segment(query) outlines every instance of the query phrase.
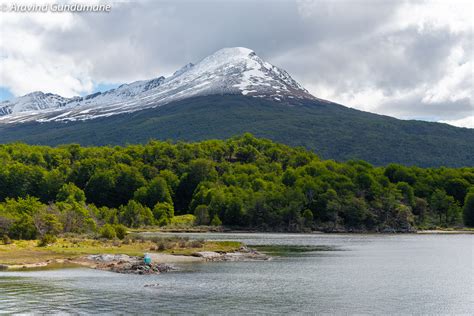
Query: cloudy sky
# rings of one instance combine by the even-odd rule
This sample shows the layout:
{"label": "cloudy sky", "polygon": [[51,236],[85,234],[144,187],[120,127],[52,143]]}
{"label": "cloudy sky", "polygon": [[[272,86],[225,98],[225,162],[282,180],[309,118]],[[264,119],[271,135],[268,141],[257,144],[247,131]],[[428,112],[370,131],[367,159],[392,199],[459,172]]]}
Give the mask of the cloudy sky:
{"label": "cloudy sky", "polygon": [[[285,69],[315,96],[344,104],[355,108],[405,119],[419,119],[445,122],[459,126],[474,127],[473,82],[473,1],[460,1],[322,0],[234,0],[206,0],[135,1],[97,0],[112,6],[111,13],[24,13],[0,12],[0,99],[7,99],[37,90],[56,93],[65,96],[82,95],[116,86],[121,83],[167,75],[188,62],[196,62],[222,47],[241,46],[250,48],[269,62]],[[29,1],[10,1],[0,0],[0,4],[25,3]],[[92,3],[92,0],[81,0],[70,3]],[[30,1],[37,4],[42,1]]]}

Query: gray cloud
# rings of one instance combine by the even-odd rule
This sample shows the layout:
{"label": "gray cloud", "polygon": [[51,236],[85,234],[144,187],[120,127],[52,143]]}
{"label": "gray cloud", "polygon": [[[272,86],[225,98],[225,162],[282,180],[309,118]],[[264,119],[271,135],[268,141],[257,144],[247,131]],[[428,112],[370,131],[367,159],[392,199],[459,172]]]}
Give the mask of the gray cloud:
{"label": "gray cloud", "polygon": [[377,107],[378,111],[394,116],[405,119],[420,119],[434,121],[444,120],[445,118],[449,118],[449,120],[456,120],[473,115],[472,101],[466,98],[448,102],[436,102],[429,104],[423,104],[418,95],[415,95],[403,98],[397,98],[384,102]]}
{"label": "gray cloud", "polygon": [[[292,76],[310,89],[313,94],[355,107],[405,118],[427,117],[442,120],[458,119],[472,114],[472,76],[455,70],[458,64],[472,63],[472,27],[454,29],[448,16],[442,21],[443,10],[437,13],[431,3],[365,0],[343,1],[301,1],[295,0],[263,1],[177,1],[160,1],[116,2],[110,14],[80,14],[74,16],[74,23],[68,27],[44,29],[37,25],[26,22],[21,27],[41,35],[43,49],[88,65],[87,75],[96,82],[124,82],[169,74],[188,62],[194,62],[223,47],[242,46],[252,48],[263,58],[289,71]],[[425,15],[413,18],[410,6],[425,5]],[[439,96],[434,92],[447,81],[451,90]],[[427,92],[435,95],[434,100],[426,102]],[[462,5],[456,1],[454,7]]]}

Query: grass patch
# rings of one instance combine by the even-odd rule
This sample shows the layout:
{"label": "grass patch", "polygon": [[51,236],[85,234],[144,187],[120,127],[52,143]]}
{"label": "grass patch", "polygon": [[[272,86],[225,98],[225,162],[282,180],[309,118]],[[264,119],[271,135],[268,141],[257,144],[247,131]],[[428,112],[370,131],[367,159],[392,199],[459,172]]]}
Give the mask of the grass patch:
{"label": "grass patch", "polygon": [[[146,252],[152,252],[185,255],[191,255],[195,252],[200,251],[206,251],[229,252],[237,250],[241,247],[241,243],[237,242],[219,241],[200,241],[179,237],[170,237],[162,238],[146,239],[142,238],[122,241],[114,240],[100,240],[73,238],[58,238],[54,244],[43,247],[38,247],[38,240],[26,241],[22,240],[13,242],[7,245],[0,245],[0,264],[15,265],[38,263],[56,259],[74,258],[90,254],[126,254],[132,256],[141,256]],[[166,241],[166,247],[160,247],[160,243]]]}
{"label": "grass patch", "polygon": [[168,249],[163,252],[171,254],[187,255],[191,255],[196,252],[201,251],[227,252],[233,252],[239,250],[242,245],[240,242],[228,241],[205,241],[202,247],[198,248],[182,248]]}
{"label": "grass patch", "polygon": [[129,229],[129,231],[137,233],[142,232],[208,232],[223,231],[223,226],[214,226],[196,225],[196,217],[191,214],[185,214],[172,217],[170,223],[165,226],[149,226],[138,228]]}
{"label": "grass patch", "polygon": [[193,226],[196,220],[196,218],[194,215],[190,214],[188,214],[184,215],[174,216],[171,220],[171,225],[182,226]]}

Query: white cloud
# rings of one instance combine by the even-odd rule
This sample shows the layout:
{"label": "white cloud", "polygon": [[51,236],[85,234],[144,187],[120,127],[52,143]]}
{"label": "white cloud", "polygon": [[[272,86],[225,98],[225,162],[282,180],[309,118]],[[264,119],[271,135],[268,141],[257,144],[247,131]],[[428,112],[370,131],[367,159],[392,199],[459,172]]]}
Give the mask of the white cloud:
{"label": "white cloud", "polygon": [[47,14],[43,13],[1,14],[0,25],[0,86],[7,87],[17,96],[36,90],[41,90],[69,96],[91,92],[95,83],[119,83],[166,75],[188,62],[195,62],[221,47],[244,46],[251,48],[268,61],[285,69],[316,96],[367,111],[404,118],[425,118],[450,122],[460,121],[472,114],[473,82],[472,72],[473,62],[472,38],[473,34],[473,4],[469,1],[330,1],[326,0],[248,1],[143,1],[87,0],[86,3],[112,3],[112,13],[92,14]]}
{"label": "white cloud", "polygon": [[[69,97],[86,92],[91,92],[93,88],[93,84],[87,73],[81,70],[74,61],[64,56],[57,56],[46,62],[38,63],[33,60],[24,58],[20,59],[16,58],[7,58],[2,61],[2,82],[16,95],[22,95],[34,91],[46,91]],[[60,67],[56,66],[58,62],[62,63]]]}
{"label": "white cloud", "polygon": [[473,24],[473,15],[474,5],[472,1],[468,0],[451,0],[447,1],[435,0],[423,0],[419,1],[404,1],[402,5],[398,7],[393,21],[397,28],[408,27],[414,25],[421,31],[427,28],[440,28],[447,27],[453,32],[471,32]]}
{"label": "white cloud", "polygon": [[[343,29],[347,37],[330,37],[321,39],[312,46],[293,51],[295,55],[311,56],[299,64],[290,60],[290,66],[297,73],[303,73],[302,81],[312,93],[320,97],[363,110],[409,119],[445,120],[451,122],[464,122],[458,117],[473,114],[473,59],[472,42],[474,18],[472,1],[410,1],[398,2],[399,6],[389,7],[396,2],[384,1],[367,3],[358,1],[333,3],[325,0],[312,1],[299,1],[300,14],[306,19],[322,19],[326,16],[332,17],[332,21],[338,29],[340,20],[345,20],[342,25],[354,26]],[[287,54],[279,59],[282,64],[288,58]],[[367,6],[371,6],[366,12],[358,11]],[[387,5],[392,14],[386,14]],[[365,22],[359,19],[366,18]]]}
{"label": "white cloud", "polygon": [[461,99],[469,98],[472,96],[473,82],[472,74],[473,68],[473,62],[466,57],[462,46],[454,47],[448,60],[445,75],[437,82],[426,90],[425,95],[422,100],[423,103],[430,103],[451,101],[454,102]]}
{"label": "white cloud", "polygon": [[[92,78],[89,73],[90,66],[87,60],[82,61],[74,59],[69,54],[51,50],[45,45],[46,39],[53,30],[63,32],[75,27],[78,22],[76,17],[71,13],[34,12],[28,13],[2,12],[0,22],[0,85],[7,88],[16,96],[25,94],[34,91],[43,91],[55,93],[68,97],[80,94],[91,92],[93,88]],[[51,2],[44,1],[22,1],[21,4],[39,4]],[[0,4],[11,5],[12,1],[2,1]]]}

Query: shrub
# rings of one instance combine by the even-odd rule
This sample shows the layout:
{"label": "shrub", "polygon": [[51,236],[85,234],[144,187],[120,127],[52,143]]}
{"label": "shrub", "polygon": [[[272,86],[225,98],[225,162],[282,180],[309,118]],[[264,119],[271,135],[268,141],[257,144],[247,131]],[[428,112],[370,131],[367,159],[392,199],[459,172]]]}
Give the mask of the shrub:
{"label": "shrub", "polygon": [[199,225],[208,225],[210,221],[209,217],[209,213],[208,208],[206,205],[198,205],[195,210],[194,213],[194,214],[196,217],[196,224]]}
{"label": "shrub", "polygon": [[464,222],[466,226],[470,227],[474,227],[474,188],[472,188],[466,196],[465,199],[463,212]]}
{"label": "shrub", "polygon": [[2,238],[3,244],[6,245],[11,244],[11,240],[8,235],[4,234]]}
{"label": "shrub", "polygon": [[156,223],[160,226],[164,226],[169,224],[171,220],[174,215],[174,206],[170,203],[163,202],[163,203],[158,202],[154,207],[153,210],[154,218],[156,219]]}
{"label": "shrub", "polygon": [[133,200],[130,200],[127,205],[119,207],[119,210],[121,221],[124,224],[129,227],[135,227],[133,228],[150,225],[154,224],[154,219],[152,211],[148,208],[137,202]]}
{"label": "shrub", "polygon": [[217,214],[215,215],[214,216],[210,224],[213,226],[220,226],[222,225],[222,221],[220,219],[217,215]]}
{"label": "shrub", "polygon": [[38,245],[40,247],[44,247],[55,243],[57,239],[56,236],[50,234],[46,234],[39,240]]}
{"label": "shrub", "polygon": [[130,237],[126,236],[123,241],[122,243],[126,245],[127,245],[132,243],[132,239]]}
{"label": "shrub", "polygon": [[174,225],[184,227],[188,227],[193,226],[196,220],[196,218],[194,215],[190,214],[185,214],[187,215],[174,216],[171,220],[171,224]]}
{"label": "shrub", "polygon": [[74,202],[85,203],[86,200],[85,193],[73,183],[67,183],[62,186],[59,191],[56,197],[56,201],[61,202]]}
{"label": "shrub", "polygon": [[32,240],[36,239],[37,235],[37,230],[34,224],[31,216],[23,215],[13,223],[10,227],[9,232],[9,236],[14,239],[19,239]]}
{"label": "shrub", "polygon": [[117,238],[122,239],[124,239],[127,234],[127,229],[124,225],[120,224],[118,224],[114,226],[115,231]]}
{"label": "shrub", "polygon": [[100,237],[108,239],[113,239],[117,237],[117,235],[114,226],[113,226],[110,224],[105,224],[100,230]]}
{"label": "shrub", "polygon": [[186,240],[179,240],[178,242],[178,246],[181,248],[186,248],[187,243]]}
{"label": "shrub", "polygon": [[302,215],[304,219],[306,227],[307,226],[311,226],[313,222],[313,214],[311,210],[307,209],[305,209]]}
{"label": "shrub", "polygon": [[191,241],[190,242],[190,247],[193,248],[202,248],[204,244],[204,240],[193,240]]}

